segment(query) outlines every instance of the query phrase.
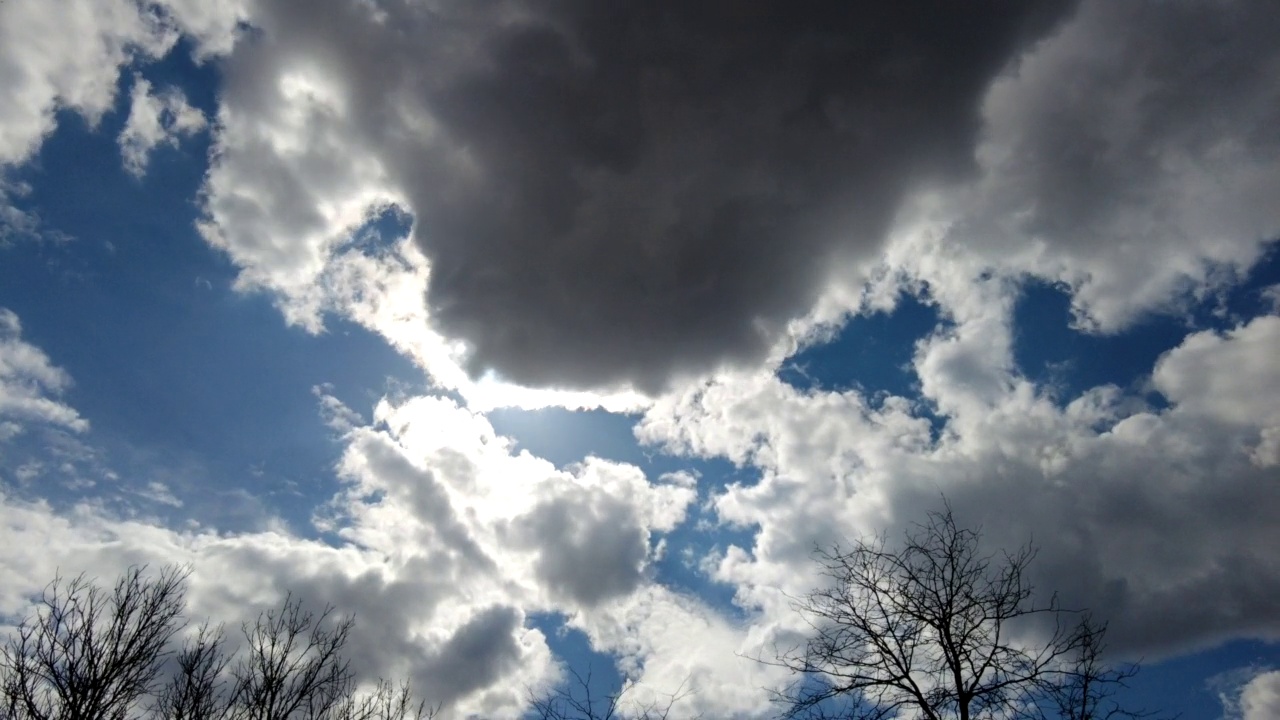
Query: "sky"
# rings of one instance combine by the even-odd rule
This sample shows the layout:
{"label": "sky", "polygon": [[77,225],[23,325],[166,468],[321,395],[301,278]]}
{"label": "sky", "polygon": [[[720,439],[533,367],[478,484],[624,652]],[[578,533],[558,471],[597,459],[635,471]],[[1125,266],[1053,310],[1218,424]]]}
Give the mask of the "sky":
{"label": "sky", "polygon": [[191,564],[190,612],[234,625],[292,593],[357,615],[348,655],[361,678],[405,677],[448,717],[516,718],[576,671],[641,703],[676,696],[675,717],[753,717],[771,714],[768,691],[788,678],[751,659],[805,631],[789,601],[819,584],[813,549],[881,533],[892,539],[946,502],[995,549],[1035,542],[1034,587],[1108,621],[1111,658],[1144,663],[1125,700],[1198,718],[1280,718],[1280,221],[1280,5],[1266,0],[992,0],[908,3],[423,0],[7,0],[0,4],[0,575],[0,620],[16,623],[50,578],[86,571],[107,581],[133,564]]}

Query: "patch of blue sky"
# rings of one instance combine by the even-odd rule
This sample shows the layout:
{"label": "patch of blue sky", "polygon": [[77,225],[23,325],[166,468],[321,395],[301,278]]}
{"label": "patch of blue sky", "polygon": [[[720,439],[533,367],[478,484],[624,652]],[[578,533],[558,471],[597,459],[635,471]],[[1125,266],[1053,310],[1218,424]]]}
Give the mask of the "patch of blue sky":
{"label": "patch of blue sky", "polygon": [[[588,693],[593,701],[598,698],[602,702],[594,705],[598,713],[606,709],[608,696],[617,694],[622,689],[623,677],[617,667],[616,657],[594,650],[586,634],[569,626],[566,617],[559,613],[542,613],[530,615],[526,621],[527,626],[541,631],[546,638],[548,648],[567,665],[562,690],[578,700],[585,701]],[[541,716],[532,708],[525,717],[536,718]]]}
{"label": "patch of blue sky", "polygon": [[745,621],[751,608],[743,608],[735,602],[735,589],[733,585],[715,580],[704,563],[716,563],[730,545],[735,545],[750,552],[753,547],[758,527],[733,527],[717,524],[714,512],[699,507],[691,509],[690,516],[685,523],[665,535],[666,545],[665,553],[653,563],[653,577],[655,581],[676,592],[696,598],[723,617],[731,621]]}
{"label": "patch of blue sky", "polygon": [[921,397],[919,381],[912,364],[917,342],[937,331],[948,327],[951,323],[926,298],[903,292],[893,309],[853,316],[830,340],[805,347],[784,361],[776,374],[780,380],[802,391],[859,391],[873,407],[889,396],[905,397],[913,401],[915,414],[930,421],[932,438],[937,441],[945,425],[945,418],[936,413],[932,404]]}
{"label": "patch of blue sky", "polygon": [[[168,88],[177,88],[182,90],[189,104],[204,113],[207,118],[215,118],[217,110],[217,94],[220,80],[217,62],[197,62],[193,53],[193,46],[188,38],[182,37],[166,56],[152,62],[136,64],[134,69],[153,84],[155,90],[163,91]],[[129,85],[125,85],[124,92],[128,93]]]}
{"label": "patch of blue sky", "polygon": [[1280,644],[1251,640],[1237,640],[1211,649],[1154,662],[1143,662],[1138,674],[1127,682],[1128,687],[1123,690],[1123,701],[1128,708],[1179,712],[1181,718],[1227,718],[1219,694],[1238,695],[1239,687],[1229,687],[1225,679],[1239,671],[1244,673],[1280,667]]}
{"label": "patch of blue sky", "polygon": [[1108,335],[1074,330],[1067,289],[1039,281],[1027,281],[1014,310],[1014,359],[1023,375],[1045,387],[1064,405],[1094,386],[1112,384],[1138,394],[1145,394],[1148,402],[1159,409],[1165,401],[1158,393],[1146,393],[1145,384],[1159,357],[1180,344],[1189,333],[1205,330],[1225,331],[1273,309],[1264,291],[1280,282],[1280,246],[1273,244],[1267,253],[1247,274],[1217,294],[1200,300],[1185,297],[1186,304],[1176,312],[1150,314],[1122,332]]}
{"label": "patch of blue sky", "polygon": [[[165,476],[177,496],[194,495],[187,511],[217,525],[264,512],[283,519],[297,532],[309,533],[311,511],[337,487],[331,470],[338,451],[319,415],[312,386],[330,383],[336,396],[365,413],[386,388],[388,378],[421,378],[421,373],[384,342],[358,326],[330,319],[328,333],[316,336],[285,325],[268,297],[233,292],[234,266],[196,234],[197,194],[206,166],[207,134],[185,140],[178,149],[158,147],[143,179],[124,171],[116,138],[127,116],[129,75],[125,75],[115,110],[92,128],[76,113],[60,113],[57,131],[44,142],[36,159],[13,174],[32,188],[18,206],[40,216],[43,230],[72,238],[59,243],[21,242],[7,248],[0,269],[0,305],[16,312],[23,322],[25,339],[41,348],[76,381],[65,399],[92,423],[92,443],[108,450],[107,462],[122,475]],[[404,225],[401,218],[381,218],[383,232]],[[248,513],[237,509],[248,498],[266,505]],[[185,77],[190,67],[171,71]]]}
{"label": "patch of blue sky", "polygon": [[379,209],[371,219],[352,233],[349,244],[359,248],[364,252],[376,255],[390,244],[410,235],[414,218],[406,211],[398,206],[393,205]]}
{"label": "patch of blue sky", "polygon": [[809,346],[785,360],[778,372],[779,378],[797,389],[835,391],[858,389],[870,399],[889,395],[913,398],[918,396],[918,383],[912,364],[916,343],[937,329],[943,321],[936,307],[913,295],[904,293],[891,311],[863,314],[852,317],[830,341]]}

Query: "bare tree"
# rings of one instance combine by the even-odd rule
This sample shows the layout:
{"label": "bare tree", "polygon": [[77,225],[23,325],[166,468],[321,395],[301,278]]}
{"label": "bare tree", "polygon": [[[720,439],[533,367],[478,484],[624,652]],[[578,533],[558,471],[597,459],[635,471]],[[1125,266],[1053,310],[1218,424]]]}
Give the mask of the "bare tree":
{"label": "bare tree", "polygon": [[612,720],[623,716],[637,720],[668,720],[676,703],[688,695],[689,691],[682,685],[676,692],[668,696],[665,703],[655,700],[647,704],[625,702],[625,697],[635,686],[627,684],[618,691],[599,695],[592,690],[590,669],[584,676],[571,668],[572,681],[543,696],[530,693],[530,703],[533,716],[539,720]]}
{"label": "bare tree", "polygon": [[380,679],[373,693],[359,697],[348,695],[336,714],[335,720],[427,720],[435,716],[440,707],[428,707],[424,700],[415,702],[410,685],[406,682],[397,686]]}
{"label": "bare tree", "polygon": [[[183,616],[188,568],[168,566],[153,577],[142,567],[131,568],[108,593],[82,574],[69,582],[57,577],[40,595],[36,612],[22,623],[0,649],[0,715],[7,720],[123,720],[144,716],[173,720],[418,720],[433,717],[435,709],[415,700],[408,684],[395,685],[380,680],[370,692],[360,692],[349,664],[341,652],[355,623],[351,616],[335,616],[331,606],[316,614],[303,609],[302,601],[289,594],[279,609],[267,611],[243,626],[244,643],[229,652],[222,628],[203,624],[175,652],[176,634],[186,626]],[[166,669],[172,670],[164,684],[159,681]]]}
{"label": "bare tree", "polygon": [[1140,669],[1133,663],[1112,665],[1104,660],[1106,624],[1097,622],[1086,612],[1081,618],[1074,635],[1068,663],[1058,671],[1048,676],[1043,689],[1049,700],[1048,705],[1056,711],[1061,720],[1136,720],[1152,716],[1149,712],[1125,709],[1114,697]]}
{"label": "bare tree", "polygon": [[24,621],[0,652],[0,680],[7,716],[16,720],[49,720],[69,718],[80,720],[116,720],[131,716],[142,698],[153,691],[171,639],[183,626],[185,582],[190,570],[183,567],[167,567],[152,579],[145,574],[145,567],[132,567],[108,593],[81,575],[69,581],[57,578],[42,592],[35,615]]}
{"label": "bare tree", "polygon": [[289,595],[279,610],[269,610],[260,615],[255,623],[242,626],[247,645],[232,672],[234,680],[231,716],[232,720],[287,720],[293,718],[329,718],[350,692],[353,675],[340,651],[347,640],[355,619],[349,616],[332,617],[333,607],[326,607],[318,616],[303,609],[301,601]]}
{"label": "bare tree", "polygon": [[222,718],[226,713],[224,693],[224,672],[230,660],[223,647],[224,637],[221,626],[213,629],[206,623],[199,627],[195,635],[187,640],[177,655],[177,670],[163,688],[152,710],[153,715],[166,720],[211,720]]}
{"label": "bare tree", "polygon": [[178,655],[178,670],[161,694],[155,713],[166,719],[181,720],[420,720],[434,716],[434,710],[421,701],[415,703],[409,684],[394,685],[380,680],[372,693],[358,694],[353,673],[341,652],[355,623],[353,616],[335,616],[331,605],[316,613],[305,610],[301,600],[289,594],[280,608],[262,612],[254,622],[242,625],[244,642],[233,665],[221,630],[203,626]]}
{"label": "bare tree", "polygon": [[[779,655],[776,661],[801,677],[779,695],[786,717],[824,717],[832,715],[871,720],[913,715],[930,720],[994,718],[1067,718],[1081,720],[1126,716],[1109,699],[1116,686],[1132,675],[1133,669],[1112,670],[1101,662],[1103,627],[1059,606],[1055,597],[1036,605],[1026,571],[1037,553],[1031,544],[997,555],[982,554],[980,530],[959,528],[949,506],[905,533],[905,544],[891,549],[884,536],[817,553],[829,583],[795,602],[813,629],[806,646]],[[1039,643],[1024,642],[1029,631],[1048,633]]]}

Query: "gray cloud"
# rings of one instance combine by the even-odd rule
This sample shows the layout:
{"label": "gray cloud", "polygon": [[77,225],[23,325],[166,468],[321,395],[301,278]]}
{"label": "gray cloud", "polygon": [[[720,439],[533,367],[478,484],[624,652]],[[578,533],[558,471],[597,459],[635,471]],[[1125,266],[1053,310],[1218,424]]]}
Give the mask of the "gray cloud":
{"label": "gray cloud", "polygon": [[1105,2],[1084,2],[1073,20],[1026,57],[1017,69],[993,84],[984,104],[985,140],[978,153],[984,172],[973,203],[948,240],[981,250],[993,264],[1024,268],[1073,285],[1076,308],[1085,324],[1106,331],[1119,330],[1146,311],[1170,306],[1188,285],[1201,286],[1233,278],[1221,268],[1245,269],[1260,257],[1265,243],[1280,235],[1280,134],[1280,104],[1275,91],[1280,51],[1273,39],[1280,30],[1280,5],[1262,2]]}
{"label": "gray cloud", "polygon": [[496,606],[482,610],[456,631],[431,659],[420,669],[415,680],[422,693],[436,702],[449,702],[492,684],[521,661],[522,651],[516,637],[523,624],[523,614],[513,608]]}
{"label": "gray cloud", "polygon": [[641,583],[643,566],[648,553],[648,531],[642,527],[633,504],[602,489],[566,488],[566,492],[541,503],[517,524],[517,536],[538,552],[535,571],[539,579],[555,592],[583,605],[592,606],[604,600],[631,592]]}
{"label": "gray cloud", "polygon": [[1271,396],[1280,378],[1267,360],[1280,352],[1280,318],[1264,315],[1225,333],[1192,333],[1153,365],[1151,387],[1163,394],[1169,406],[1158,410],[1113,385],[1094,387],[1062,405],[1018,374],[1012,355],[1012,289],[1000,280],[987,280],[990,293],[981,303],[971,301],[985,283],[958,274],[963,264],[927,264],[935,273],[923,277],[955,324],[917,343],[913,366],[924,397],[946,418],[939,433],[906,397],[873,402],[858,393],[801,393],[768,372],[726,376],[656,404],[637,428],[639,439],[689,454],[721,457],[762,471],[757,483],[733,484],[711,501],[723,521],[759,528],[749,552],[726,552],[714,575],[737,584],[739,601],[789,617],[790,607],[778,600],[777,588],[793,594],[809,589],[812,547],[884,530],[894,540],[904,527],[938,508],[945,493],[962,524],[983,527],[988,549],[1013,548],[1031,540],[1041,549],[1032,570],[1034,587],[1046,594],[1057,591],[1064,607],[1087,607],[1113,623],[1108,638],[1112,651],[1131,657],[1165,657],[1239,638],[1277,638],[1280,562],[1269,549],[1279,544],[1280,487],[1274,441],[1278,417]]}
{"label": "gray cloud", "polygon": [[343,185],[347,157],[375,157],[386,184],[403,192],[417,220],[417,240],[433,262],[429,302],[437,327],[473,346],[472,372],[493,369],[521,383],[583,387],[629,382],[654,390],[680,374],[761,356],[779,326],[814,301],[834,259],[870,257],[904,190],[927,178],[954,177],[970,168],[983,90],[1012,57],[1065,12],[1070,2],[834,3],[585,2],[527,3],[467,2],[344,4],[319,10],[313,2],[265,2],[252,20],[263,32],[230,58],[224,113],[234,120],[271,115],[282,101],[280,75],[311,71],[324,78],[323,104],[287,157],[234,122],[227,126],[225,163],[257,164],[280,171],[262,198],[221,198],[216,167],[209,209],[227,244],[263,247],[266,239],[235,235],[270,231],[275,216],[298,219],[287,232],[304,234],[324,225],[315,198]]}

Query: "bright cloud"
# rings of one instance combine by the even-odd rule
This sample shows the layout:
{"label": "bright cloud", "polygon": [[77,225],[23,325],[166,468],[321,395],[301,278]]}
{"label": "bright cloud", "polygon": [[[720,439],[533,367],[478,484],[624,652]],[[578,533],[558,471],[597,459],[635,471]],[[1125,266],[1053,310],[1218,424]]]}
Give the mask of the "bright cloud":
{"label": "bright cloud", "polygon": [[1280,672],[1272,671],[1259,674],[1247,683],[1242,689],[1239,700],[1240,716],[1241,720],[1263,720],[1274,717],[1280,713]]}
{"label": "bright cloud", "polygon": [[89,424],[75,409],[57,399],[71,384],[71,378],[64,370],[54,365],[41,349],[24,341],[21,336],[22,328],[18,315],[7,309],[0,307],[0,442],[21,432],[28,423],[45,423],[78,432],[88,429]]}
{"label": "bright cloud", "polygon": [[125,166],[133,174],[139,177],[144,174],[152,150],[160,145],[177,146],[180,138],[191,135],[205,128],[206,122],[202,113],[189,105],[181,91],[170,89],[158,95],[153,94],[151,83],[135,75],[128,120],[118,139]]}
{"label": "bright cloud", "polygon": [[[740,603],[771,610],[780,622],[788,609],[777,588],[796,594],[814,582],[809,554],[814,546],[916,521],[945,495],[968,523],[983,525],[996,546],[1014,546],[1034,537],[1042,549],[1039,585],[1106,613],[1115,620],[1116,644],[1129,653],[1155,655],[1242,634],[1275,637],[1280,631],[1264,610],[1279,588],[1280,568],[1266,549],[1280,540],[1261,508],[1280,508],[1280,489],[1268,479],[1274,411],[1266,389],[1274,385],[1275,317],[1263,316],[1225,335],[1192,334],[1154,367],[1153,384],[1172,404],[1159,412],[1113,386],[1095,387],[1061,406],[1018,374],[1011,356],[1013,286],[994,280],[956,279],[957,263],[945,265],[946,276],[922,276],[955,326],[918,340],[914,365],[925,400],[946,419],[937,435],[910,399],[891,396],[875,402],[857,392],[799,391],[767,371],[724,375],[658,401],[636,430],[641,439],[677,453],[723,457],[761,470],[759,483],[731,485],[712,500],[722,521],[758,529],[752,547],[730,547],[715,575],[737,585]],[[949,288],[967,288],[961,296],[949,295]]]}
{"label": "bright cloud", "polygon": [[[647,570],[656,534],[681,523],[695,490],[678,481],[650,483],[637,468],[591,459],[566,472],[526,453],[515,454],[481,417],[440,398],[419,397],[379,404],[372,425],[347,425],[340,471],[348,486],[325,510],[321,525],[335,530],[341,542],[335,546],[277,531],[235,534],[174,530],[142,520],[127,520],[85,503],[59,513],[46,504],[5,497],[0,502],[5,536],[13,539],[0,559],[6,567],[17,567],[29,546],[52,550],[14,575],[0,599],[0,611],[19,615],[30,595],[58,571],[71,574],[86,570],[106,579],[133,564],[192,563],[192,611],[234,624],[279,600],[287,590],[362,618],[349,650],[363,678],[408,676],[425,698],[446,704],[456,716],[515,717],[527,702],[526,689],[547,687],[560,673],[540,632],[527,626],[529,614],[556,611],[568,614],[651,591]],[[151,486],[147,489],[169,502],[168,488]],[[324,395],[326,413],[341,405]]]}
{"label": "bright cloud", "polygon": [[[235,624],[291,592],[359,615],[351,666],[365,676],[407,677],[450,716],[519,717],[528,699],[566,676],[538,618],[557,617],[615,660],[640,705],[679,694],[676,712],[719,717],[768,713],[767,690],[786,679],[751,658],[806,632],[788,600],[814,586],[813,547],[881,531],[891,538],[947,498],[963,523],[982,525],[993,549],[1037,542],[1036,585],[1110,620],[1112,648],[1123,656],[1167,657],[1239,639],[1278,640],[1280,483],[1280,297],[1274,275],[1280,216],[1277,8],[1245,0],[976,2],[970,7],[748,4],[727,20],[713,2],[652,6],[473,2],[10,0],[0,3],[0,251],[24,263],[0,296],[41,334],[74,333],[87,352],[52,358],[25,337],[18,313],[0,309],[0,569],[0,615],[20,614],[53,574],[91,570],[105,579],[135,563],[192,563],[192,611]],[[235,372],[285,361],[254,343],[265,332],[352,336],[343,362],[362,365],[370,342],[386,343],[421,372],[355,388],[324,376],[261,401],[309,404],[287,415],[270,458],[243,458],[254,481],[205,480],[255,508],[253,523],[202,515],[186,473],[147,468],[146,435],[171,432],[131,390],[161,398],[146,363],[187,362],[179,381],[204,384],[202,348],[180,348],[135,322],[143,298],[181,308],[174,318],[199,329],[252,320],[264,297],[274,325],[245,327]],[[98,197],[63,197],[35,160],[71,112],[85,119],[84,148],[101,139],[138,182],[111,181],[150,198],[145,173],[154,151],[208,130],[210,157],[187,159],[192,194],[120,238]],[[1183,322],[1129,379],[1068,392],[1021,366],[1018,304],[1036,283],[1064,289],[1078,339],[1120,338],[1172,317]],[[497,408],[558,408],[620,412],[656,471],[589,449],[556,464],[495,429]],[[842,361],[852,370],[885,360],[884,343],[903,344],[903,389],[787,383],[784,370],[798,352],[850,337],[875,312],[890,321],[905,297],[938,315],[913,338],[868,334]],[[106,367],[82,404],[70,390],[99,343],[128,343],[138,367]],[[84,241],[54,255],[5,240],[57,232],[44,215],[79,213]],[[1249,720],[1275,713],[1276,672],[1262,672],[1238,688],[1238,717]],[[667,582],[663,554],[683,555],[718,601]],[[326,459],[308,465],[294,458],[318,401]],[[200,295],[133,293],[129,285],[173,276]],[[133,477],[107,469],[121,447],[140,449]],[[100,304],[61,329],[78,292]],[[193,404],[166,416],[234,423]],[[189,63],[215,65],[212,81],[180,77]],[[190,236],[159,230],[163,214],[180,214]],[[259,479],[268,460],[284,467],[280,488]],[[97,419],[109,402],[126,407],[116,428]],[[231,383],[206,389],[221,400],[246,394]],[[1228,301],[1248,285],[1250,303]]]}

